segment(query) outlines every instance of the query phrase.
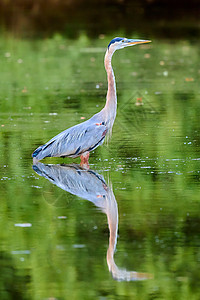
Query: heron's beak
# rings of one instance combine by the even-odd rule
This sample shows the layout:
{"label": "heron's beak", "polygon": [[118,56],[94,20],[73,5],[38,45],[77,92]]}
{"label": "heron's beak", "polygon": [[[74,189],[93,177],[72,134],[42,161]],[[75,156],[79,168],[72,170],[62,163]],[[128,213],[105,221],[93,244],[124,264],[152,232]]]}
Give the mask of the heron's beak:
{"label": "heron's beak", "polygon": [[149,43],[152,42],[150,40],[146,40],[134,39],[128,39],[126,43],[128,47],[129,46],[136,45],[138,44]]}

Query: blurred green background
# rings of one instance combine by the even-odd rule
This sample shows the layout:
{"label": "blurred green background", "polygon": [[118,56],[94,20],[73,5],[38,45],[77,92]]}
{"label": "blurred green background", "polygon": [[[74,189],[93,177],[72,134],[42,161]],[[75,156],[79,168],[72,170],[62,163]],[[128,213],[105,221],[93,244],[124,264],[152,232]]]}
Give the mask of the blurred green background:
{"label": "blurred green background", "polygon": [[[200,80],[199,1],[52,1],[5,1],[0,1],[0,159],[0,252],[0,299],[196,299],[200,298],[199,282],[200,278],[200,225],[199,208],[200,136],[199,132],[200,98],[199,86]],[[118,241],[115,262],[121,268],[152,274],[154,279],[138,282],[119,282],[114,280],[109,272],[106,261],[109,233],[106,216],[91,203],[66,192],[33,171],[31,154],[33,150],[61,131],[92,116],[104,106],[107,87],[106,74],[103,65],[104,54],[109,41],[116,36],[151,39],[152,43],[118,51],[114,54],[113,63],[117,84],[118,98],[118,111],[110,143],[98,148],[91,155],[90,168],[104,177],[106,182],[112,184],[119,211],[119,224]],[[46,164],[79,162],[79,159],[44,159]]]}

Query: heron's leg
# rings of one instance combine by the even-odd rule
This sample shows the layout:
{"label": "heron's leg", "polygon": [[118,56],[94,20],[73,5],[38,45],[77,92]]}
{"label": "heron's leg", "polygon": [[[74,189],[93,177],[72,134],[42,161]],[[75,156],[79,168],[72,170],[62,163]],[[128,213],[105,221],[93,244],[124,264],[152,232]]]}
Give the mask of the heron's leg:
{"label": "heron's leg", "polygon": [[89,158],[90,152],[86,152],[84,153],[80,156],[81,160],[81,163],[80,164],[82,167],[89,168]]}
{"label": "heron's leg", "polygon": [[33,163],[34,165],[38,163],[40,161],[34,157],[33,159]]}

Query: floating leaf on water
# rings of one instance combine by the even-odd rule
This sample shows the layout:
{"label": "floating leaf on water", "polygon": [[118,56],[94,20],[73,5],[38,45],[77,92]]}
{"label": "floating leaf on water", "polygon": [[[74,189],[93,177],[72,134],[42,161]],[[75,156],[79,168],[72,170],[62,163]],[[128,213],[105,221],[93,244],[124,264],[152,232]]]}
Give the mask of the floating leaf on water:
{"label": "floating leaf on water", "polygon": [[138,106],[145,104],[142,102],[142,97],[140,97],[136,99],[136,101],[135,105]]}
{"label": "floating leaf on water", "polygon": [[27,88],[25,86],[22,91],[22,93],[27,93]]}
{"label": "floating leaf on water", "polygon": [[144,56],[144,58],[148,58],[147,59],[151,57],[152,56],[148,53],[147,52]]}
{"label": "floating leaf on water", "polygon": [[193,82],[194,80],[194,78],[190,77],[192,78],[187,78],[189,77],[185,78],[185,81],[188,82]]}

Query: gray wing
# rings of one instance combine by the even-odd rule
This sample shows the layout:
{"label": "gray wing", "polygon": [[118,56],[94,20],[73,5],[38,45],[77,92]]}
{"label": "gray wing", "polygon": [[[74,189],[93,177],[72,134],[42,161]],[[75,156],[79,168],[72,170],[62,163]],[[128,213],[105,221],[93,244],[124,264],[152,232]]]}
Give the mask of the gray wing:
{"label": "gray wing", "polygon": [[49,165],[41,163],[37,163],[36,165],[33,165],[33,170],[39,175],[44,177],[57,186],[62,189],[68,192],[77,196],[88,200],[92,202],[97,206],[101,208],[105,206],[105,198],[107,194],[108,190],[107,184],[102,176],[90,169],[88,170],[82,168],[78,165],[74,164],[68,165]]}
{"label": "gray wing", "polygon": [[36,149],[32,155],[34,157],[39,160],[45,157],[53,157],[67,156],[75,158],[79,156],[83,153],[87,151],[91,151],[103,143],[107,132],[107,127],[102,123],[99,125],[93,121],[87,119],[87,121],[72,127],[62,132],[53,138],[48,142],[44,145]]}

